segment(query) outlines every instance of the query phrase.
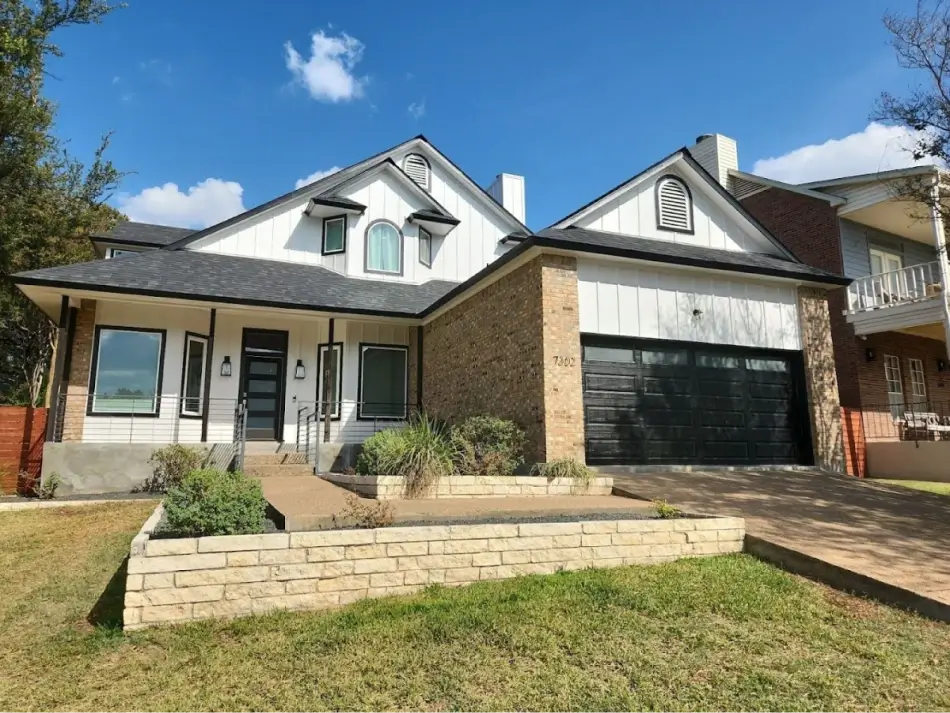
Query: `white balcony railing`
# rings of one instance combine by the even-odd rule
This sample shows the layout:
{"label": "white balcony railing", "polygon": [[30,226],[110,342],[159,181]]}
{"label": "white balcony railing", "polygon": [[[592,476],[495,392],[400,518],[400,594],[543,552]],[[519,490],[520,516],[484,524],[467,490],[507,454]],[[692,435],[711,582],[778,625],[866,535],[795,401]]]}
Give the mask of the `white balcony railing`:
{"label": "white balcony railing", "polygon": [[909,266],[898,270],[873,275],[855,280],[848,288],[848,308],[851,313],[861,312],[932,299],[945,293],[940,278],[939,263],[937,261]]}

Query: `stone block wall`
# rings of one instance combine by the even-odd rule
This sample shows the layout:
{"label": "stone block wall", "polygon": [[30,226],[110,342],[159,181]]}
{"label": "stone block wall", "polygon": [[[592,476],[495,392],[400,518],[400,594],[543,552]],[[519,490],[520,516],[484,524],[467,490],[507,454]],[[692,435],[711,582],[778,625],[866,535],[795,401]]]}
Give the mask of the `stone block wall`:
{"label": "stone block wall", "polygon": [[150,539],[162,513],[159,506],[132,542],[126,586],[124,621],[127,630],[163,623],[263,613],[281,609],[320,609],[344,605],[364,598],[415,593],[433,582],[452,586],[529,574],[548,574],[560,570],[657,563],[682,557],[737,552],[743,549],[744,521],[740,518],[596,520],[580,522],[422,526],[173,539]]}
{"label": "stone block wall", "polygon": [[[427,409],[442,418],[455,419],[478,414],[489,414],[514,420],[527,431],[527,460],[541,462],[566,457],[584,460],[583,408],[581,379],[576,260],[570,257],[542,255],[508,273],[424,326],[423,347],[423,398]],[[558,365],[574,363],[574,369]]]}
{"label": "stone block wall", "polygon": [[[443,479],[423,497],[430,498],[471,498],[507,496],[538,497],[557,495],[611,495],[614,480],[608,476],[595,477],[585,488],[568,478],[551,479],[535,476],[489,477],[485,476],[451,476]],[[403,499],[405,490],[405,479],[401,476],[366,476],[329,473],[319,477],[367,497],[383,500]]]}

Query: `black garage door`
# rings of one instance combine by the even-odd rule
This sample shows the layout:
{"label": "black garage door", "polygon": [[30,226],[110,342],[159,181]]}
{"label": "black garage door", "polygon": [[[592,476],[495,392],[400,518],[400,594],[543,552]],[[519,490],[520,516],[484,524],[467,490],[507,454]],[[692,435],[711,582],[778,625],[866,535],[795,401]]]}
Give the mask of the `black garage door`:
{"label": "black garage door", "polygon": [[591,464],[684,464],[717,465],[808,464],[811,454],[802,360],[799,352],[757,350],[682,342],[585,336],[582,341],[585,426],[587,461]]}

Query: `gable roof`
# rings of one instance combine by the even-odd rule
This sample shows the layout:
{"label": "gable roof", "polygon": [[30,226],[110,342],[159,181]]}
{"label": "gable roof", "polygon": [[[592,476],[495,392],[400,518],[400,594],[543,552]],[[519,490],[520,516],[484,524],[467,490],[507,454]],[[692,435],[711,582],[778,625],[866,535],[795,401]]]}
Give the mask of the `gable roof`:
{"label": "gable roof", "polygon": [[164,247],[173,243],[196,231],[192,229],[129,221],[120,221],[109,231],[102,233],[92,233],[89,238],[95,242],[113,244],[132,245],[146,247]]}
{"label": "gable roof", "polygon": [[553,224],[550,228],[559,229],[570,227],[577,218],[590,213],[612,200],[616,195],[639,183],[652,175],[661,173],[679,161],[683,161],[718,198],[719,202],[735,213],[755,231],[759,233],[783,255],[792,260],[796,260],[793,254],[752,215],[704,168],[694,159],[687,147],[682,147],[648,167],[639,173],[619,184]]}
{"label": "gable roof", "polygon": [[[308,195],[321,196],[333,195],[345,183],[365,172],[388,160],[398,170],[405,175],[401,168],[392,160],[392,156],[403,151],[409,151],[422,144],[450,170],[460,182],[467,186],[485,207],[524,231],[531,232],[528,228],[431,143],[425,136],[420,134],[415,137],[342,169],[335,173],[295,190],[282,195],[233,217],[186,236],[166,246],[167,250],[177,250],[221,230],[249,219],[261,213],[281,206]],[[444,211],[442,207],[429,196],[438,208]],[[423,193],[429,194],[420,188]]]}
{"label": "gable roof", "polygon": [[799,184],[802,188],[815,189],[822,189],[837,186],[875,181],[880,181],[939,172],[939,168],[932,165],[925,165],[901,169],[897,169],[873,173],[861,174]]}
{"label": "gable roof", "polygon": [[770,188],[776,188],[799,194],[805,196],[822,200],[827,202],[833,206],[843,205],[847,202],[844,198],[828,193],[824,193],[809,189],[801,185],[791,184],[736,170],[730,169],[729,175],[737,179],[758,184],[764,190]]}

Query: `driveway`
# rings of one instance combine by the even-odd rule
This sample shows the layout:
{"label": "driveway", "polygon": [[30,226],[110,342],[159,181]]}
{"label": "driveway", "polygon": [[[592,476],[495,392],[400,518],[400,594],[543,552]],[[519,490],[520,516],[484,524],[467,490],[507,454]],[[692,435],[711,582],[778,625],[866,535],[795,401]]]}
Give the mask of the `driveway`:
{"label": "driveway", "polygon": [[688,511],[744,516],[747,533],[950,605],[950,497],[817,472],[793,471],[747,471],[729,472],[657,473],[625,475],[613,474],[615,487],[637,496],[652,499],[661,498]]}

